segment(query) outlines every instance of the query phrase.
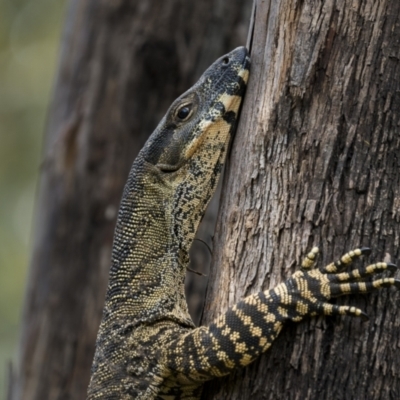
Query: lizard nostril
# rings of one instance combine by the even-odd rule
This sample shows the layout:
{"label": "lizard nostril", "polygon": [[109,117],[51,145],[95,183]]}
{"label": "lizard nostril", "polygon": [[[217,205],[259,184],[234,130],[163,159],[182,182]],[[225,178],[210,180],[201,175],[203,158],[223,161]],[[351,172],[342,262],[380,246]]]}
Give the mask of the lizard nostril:
{"label": "lizard nostril", "polygon": [[222,60],[222,64],[225,66],[229,65],[230,61],[230,58],[228,57],[224,57]]}

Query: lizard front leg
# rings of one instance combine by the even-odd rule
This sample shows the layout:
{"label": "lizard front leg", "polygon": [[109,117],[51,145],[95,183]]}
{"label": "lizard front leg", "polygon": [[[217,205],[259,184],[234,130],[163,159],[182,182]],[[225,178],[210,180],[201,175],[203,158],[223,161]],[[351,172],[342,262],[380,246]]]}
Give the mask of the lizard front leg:
{"label": "lizard front leg", "polygon": [[228,374],[236,367],[247,365],[263,352],[268,349],[281,330],[284,323],[290,320],[297,322],[308,316],[323,315],[349,315],[367,318],[365,313],[353,306],[341,306],[329,303],[330,299],[341,295],[363,293],[384,287],[396,286],[400,288],[400,281],[393,278],[377,278],[376,274],[386,270],[394,271],[398,268],[393,264],[381,262],[354,269],[348,272],[341,272],[343,268],[349,267],[354,259],[371,251],[365,248],[354,250],[344,255],[340,260],[322,268],[314,268],[318,249],[314,248],[303,261],[301,270],[293,274],[291,278],[270,290],[249,296],[232,307],[208,327],[201,327],[182,334],[164,345],[165,358],[170,374],[170,380],[179,382],[179,385],[191,385]]}

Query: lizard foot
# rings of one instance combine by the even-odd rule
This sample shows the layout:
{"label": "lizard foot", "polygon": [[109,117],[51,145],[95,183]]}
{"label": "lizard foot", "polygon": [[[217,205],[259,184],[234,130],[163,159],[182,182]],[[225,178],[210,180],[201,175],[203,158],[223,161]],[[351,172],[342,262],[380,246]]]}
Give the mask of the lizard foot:
{"label": "lizard foot", "polygon": [[288,294],[290,298],[289,302],[297,308],[291,318],[296,321],[300,320],[306,315],[350,315],[368,319],[367,315],[361,310],[352,306],[341,306],[328,303],[329,299],[343,295],[366,293],[382,288],[394,286],[400,289],[400,280],[390,277],[379,277],[375,275],[387,271],[394,272],[398,269],[396,264],[380,262],[346,271],[343,270],[348,268],[354,260],[364,255],[369,255],[372,251],[368,248],[359,248],[346,253],[337,261],[320,268],[315,268],[316,260],[319,251],[316,246],[303,260],[300,271],[297,271],[287,283]]}

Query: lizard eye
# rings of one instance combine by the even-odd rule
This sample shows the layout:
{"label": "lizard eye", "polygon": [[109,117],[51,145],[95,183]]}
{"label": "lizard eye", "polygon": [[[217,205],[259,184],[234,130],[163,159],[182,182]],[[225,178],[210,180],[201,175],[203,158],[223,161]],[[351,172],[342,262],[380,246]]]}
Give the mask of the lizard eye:
{"label": "lizard eye", "polygon": [[191,113],[191,106],[189,105],[185,105],[178,110],[177,115],[178,118],[183,121],[187,119]]}

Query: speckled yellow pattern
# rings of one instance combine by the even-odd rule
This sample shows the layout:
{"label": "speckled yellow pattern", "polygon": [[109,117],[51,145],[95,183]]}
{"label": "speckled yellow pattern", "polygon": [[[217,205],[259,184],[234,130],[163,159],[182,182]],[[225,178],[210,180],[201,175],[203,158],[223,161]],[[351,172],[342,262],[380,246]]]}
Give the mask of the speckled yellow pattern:
{"label": "speckled yellow pattern", "polygon": [[304,259],[301,269],[285,282],[271,290],[252,295],[239,302],[209,326],[195,327],[188,313],[184,292],[184,278],[189,259],[188,254],[197,228],[217,184],[225,160],[229,142],[234,132],[238,112],[249,75],[249,63],[246,48],[238,48],[215,62],[193,87],[175,101],[134,162],[122,199],[115,234],[109,285],[101,324],[98,335],[87,399],[197,399],[201,396],[202,384],[207,380],[229,374],[233,368],[246,366],[269,347],[287,321],[300,321],[305,317],[319,314],[332,315],[343,314],[366,317],[362,311],[354,307],[333,305],[328,302],[330,298],[348,293],[364,293],[375,289],[400,284],[392,278],[373,279],[373,275],[387,269],[395,270],[394,264],[379,263],[347,272],[342,272],[354,259],[369,252],[368,248],[350,251],[338,261],[320,269],[314,268],[319,249],[315,248]]}

